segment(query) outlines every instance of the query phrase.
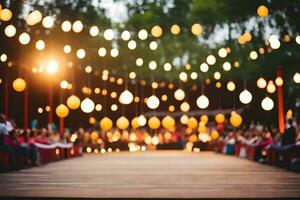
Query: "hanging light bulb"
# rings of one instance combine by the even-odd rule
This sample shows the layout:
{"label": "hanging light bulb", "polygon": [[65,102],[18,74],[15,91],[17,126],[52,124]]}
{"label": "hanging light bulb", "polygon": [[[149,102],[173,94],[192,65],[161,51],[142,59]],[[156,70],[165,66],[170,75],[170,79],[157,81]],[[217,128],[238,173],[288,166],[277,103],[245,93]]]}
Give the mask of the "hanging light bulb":
{"label": "hanging light bulb", "polygon": [[72,27],[72,25],[70,21],[64,21],[61,26],[61,28],[63,32],[67,32],[71,31]]}
{"label": "hanging light bulb", "polygon": [[267,85],[267,83],[265,79],[261,77],[257,80],[257,87],[261,89],[264,89]]}
{"label": "hanging light bulb", "polygon": [[48,16],[44,17],[42,21],[42,25],[46,28],[48,28],[48,29],[53,27],[54,23],[54,18],[53,20],[52,16]]}
{"label": "hanging light bulb", "polygon": [[141,114],[138,118],[138,123],[140,127],[142,127],[146,125],[147,121],[146,117],[145,116]]}
{"label": "hanging light bulb", "polygon": [[204,109],[208,107],[209,105],[209,99],[204,95],[200,95],[202,96],[199,96],[196,102],[198,107],[201,109]]}
{"label": "hanging light bulb", "polygon": [[273,109],[274,105],[274,103],[272,99],[268,97],[266,97],[262,100],[261,104],[262,108],[267,111],[269,111]]}
{"label": "hanging light bulb", "polygon": [[181,101],[185,98],[185,92],[181,89],[180,88],[178,89],[174,92],[174,96],[176,100]]}
{"label": "hanging light bulb", "polygon": [[244,104],[249,104],[252,100],[252,94],[246,89],[242,91],[239,96],[240,101]]}
{"label": "hanging light bulb", "polygon": [[4,31],[6,36],[12,38],[10,37],[14,37],[16,33],[16,29],[14,25],[8,25],[7,27],[6,25],[5,31]]}
{"label": "hanging light bulb", "polygon": [[26,23],[30,26],[32,26],[38,23],[42,20],[42,16],[43,17],[41,12],[37,10],[35,10],[29,14],[26,18]]}
{"label": "hanging light bulb", "polygon": [[95,105],[93,101],[89,98],[88,97],[84,99],[81,103],[81,108],[83,112],[87,113],[91,113],[94,109]]}
{"label": "hanging light bulb", "polygon": [[190,106],[188,102],[183,102],[180,106],[181,111],[184,112],[188,112],[190,110]]}
{"label": "hanging light bulb", "polygon": [[159,98],[154,95],[153,95],[149,97],[147,101],[147,105],[150,109],[154,109],[158,108],[158,107],[160,103]]}
{"label": "hanging light bulb", "polygon": [[80,33],[83,29],[83,25],[81,21],[78,20],[74,22],[72,26],[73,31],[76,33]]}
{"label": "hanging light bulb", "polygon": [[295,83],[300,83],[300,72],[299,74],[298,72],[294,74],[293,79]]}
{"label": "hanging light bulb", "polygon": [[128,105],[129,104],[133,101],[133,94],[128,90],[124,90],[126,91],[123,91],[119,97],[119,102],[122,104]]}
{"label": "hanging light bulb", "polygon": [[227,89],[232,92],[233,91],[234,91],[236,87],[234,82],[233,81],[229,81],[227,84]]}
{"label": "hanging light bulb", "polygon": [[275,93],[276,89],[276,87],[272,80],[270,80],[267,86],[267,92],[270,93]]}

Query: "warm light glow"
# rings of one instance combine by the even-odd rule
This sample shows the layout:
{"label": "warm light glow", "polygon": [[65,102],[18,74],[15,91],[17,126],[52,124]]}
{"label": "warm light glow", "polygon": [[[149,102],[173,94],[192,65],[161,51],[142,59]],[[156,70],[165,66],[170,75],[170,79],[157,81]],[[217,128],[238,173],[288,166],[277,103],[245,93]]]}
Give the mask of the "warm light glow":
{"label": "warm light glow", "polygon": [[175,125],[175,119],[168,115],[166,116],[162,119],[162,126],[166,129],[170,129],[174,127]]}
{"label": "warm light glow", "polygon": [[229,81],[227,84],[227,89],[232,92],[233,91],[234,91],[236,87],[234,82],[233,81]]}
{"label": "warm light glow", "polygon": [[68,81],[64,80],[60,82],[60,85],[61,89],[67,89],[68,87],[68,83],[69,85]]}
{"label": "warm light glow", "polygon": [[180,110],[183,112],[188,112],[190,110],[190,106],[188,102],[183,102],[180,106]]}
{"label": "warm light glow", "polygon": [[151,33],[153,37],[160,37],[161,36],[163,32],[161,27],[157,25],[153,27],[152,26]]}
{"label": "warm light glow", "polygon": [[157,68],[157,64],[156,61],[150,61],[149,64],[149,69],[151,70],[155,70]]}
{"label": "warm light glow", "polygon": [[104,32],[103,37],[104,35],[104,39],[109,41],[113,40],[115,36],[114,35],[114,31],[111,29],[106,29]]}
{"label": "warm light glow", "polygon": [[275,82],[276,85],[278,86],[282,86],[283,84],[284,83],[282,78],[280,77],[276,77]]}
{"label": "warm light glow", "polygon": [[119,129],[123,130],[127,129],[129,125],[129,121],[125,116],[121,116],[121,117],[117,119],[116,124],[116,125]]}
{"label": "warm light glow", "polygon": [[269,12],[267,7],[264,5],[262,5],[258,7],[257,12],[258,16],[263,17],[264,17],[268,16],[268,12]]}
{"label": "warm light glow", "polygon": [[188,79],[187,73],[185,72],[181,72],[179,75],[179,79],[184,82],[186,82]]}
{"label": "warm light glow", "polygon": [[69,110],[67,106],[63,104],[59,104],[61,105],[57,106],[56,110],[55,110],[58,117],[63,118],[67,117],[69,113]]}
{"label": "warm light glow", "polygon": [[242,91],[239,96],[240,101],[244,104],[249,104],[252,100],[252,94],[246,89]]}
{"label": "warm light glow", "polygon": [[105,56],[107,52],[105,48],[103,47],[102,47],[98,49],[98,54],[100,57],[104,57]]}
{"label": "warm light glow", "polygon": [[271,80],[270,80],[267,86],[267,92],[270,93],[275,93],[276,89],[276,87],[273,81]]}
{"label": "warm light glow", "polygon": [[214,73],[214,77],[217,81],[218,80],[221,78],[221,73],[217,71],[217,72]]}
{"label": "warm light glow", "polygon": [[92,37],[95,37],[99,35],[99,28],[97,26],[93,26],[90,28],[90,32],[89,32]]}
{"label": "warm light glow", "polygon": [[190,75],[190,76],[192,80],[196,80],[198,77],[198,76],[197,72],[192,72]]}
{"label": "warm light glow", "polygon": [[232,126],[237,127],[241,125],[243,120],[242,119],[241,115],[240,115],[237,113],[236,112],[232,112],[230,119],[231,120],[229,120]]}
{"label": "warm light glow", "polygon": [[140,115],[138,118],[138,123],[140,127],[142,127],[146,125],[147,121],[146,117],[144,115]]}
{"label": "warm light glow", "polygon": [[180,119],[180,122],[185,125],[187,124],[189,119],[187,115],[182,115]]}
{"label": "warm light glow", "polygon": [[52,16],[47,16],[45,17],[44,17],[42,21],[42,24],[45,28],[49,28],[48,29],[53,27],[54,25],[54,20]]}
{"label": "warm light glow", "polygon": [[116,111],[118,110],[118,106],[116,104],[112,104],[114,105],[111,105],[111,110],[115,112]]}
{"label": "warm light glow", "polygon": [[155,109],[159,107],[160,102],[158,98],[154,95],[153,95],[149,97],[147,101],[147,104],[148,108],[153,109]]}
{"label": "warm light glow", "polygon": [[119,97],[119,102],[122,104],[128,105],[129,104],[133,101],[133,94],[128,90],[126,90],[122,92]]}
{"label": "warm light glow", "polygon": [[70,32],[72,28],[72,25],[70,21],[64,21],[61,26],[62,31],[65,32]]}
{"label": "warm light glow", "polygon": [[18,92],[23,92],[26,88],[27,85],[24,79],[20,78],[18,78],[14,80],[13,83],[13,89]]}
{"label": "warm light glow", "polygon": [[262,100],[261,104],[262,108],[267,111],[269,111],[273,109],[274,105],[274,103],[272,99],[268,97],[266,97]]}
{"label": "warm light glow", "polygon": [[159,128],[161,124],[160,120],[156,117],[154,116],[155,117],[151,117],[148,121],[148,126],[152,129],[158,129]]}
{"label": "warm light glow", "polygon": [[138,66],[142,66],[144,62],[142,58],[137,58],[136,61],[136,65]]}
{"label": "warm light glow", "polygon": [[126,30],[122,32],[121,37],[124,41],[128,41],[131,37],[131,35],[129,31]]}
{"label": "warm light glow", "polygon": [[53,74],[57,72],[58,70],[58,63],[55,61],[50,61],[47,66],[47,71],[49,74]]}
{"label": "warm light glow", "polygon": [[89,98],[88,97],[84,99],[81,103],[81,110],[86,113],[90,113],[94,110],[95,106],[94,102]]}
{"label": "warm light glow", "polygon": [[101,120],[100,121],[100,127],[105,131],[107,131],[111,129],[113,125],[113,123],[111,119],[107,117],[105,117]]}
{"label": "warm light glow", "polygon": [[176,100],[181,101],[185,98],[185,92],[181,89],[180,88],[178,89],[174,92],[174,96]]}
{"label": "warm light glow", "polygon": [[192,129],[196,128],[198,125],[197,119],[193,117],[192,117],[190,118],[189,118],[187,122],[187,126]]}
{"label": "warm light glow", "polygon": [[8,58],[6,54],[1,54],[0,59],[1,62],[6,62]]}
{"label": "warm light glow", "polygon": [[80,106],[81,101],[80,100],[76,95],[72,95],[69,97],[68,98],[66,103],[68,107],[72,110],[75,110],[79,108]]}
{"label": "warm light glow", "polygon": [[7,8],[3,8],[5,9],[0,10],[0,20],[3,21],[8,21],[12,19],[13,14],[11,10]]}
{"label": "warm light glow", "polygon": [[220,113],[215,116],[215,120],[218,124],[226,122],[225,121],[225,116],[222,114]]}
{"label": "warm light glow", "polygon": [[85,50],[83,49],[78,49],[76,53],[77,58],[81,59],[85,58],[86,54]]}
{"label": "warm light glow", "polygon": [[210,55],[206,58],[206,62],[210,65],[214,65],[216,63],[216,59],[215,56],[211,55]]}
{"label": "warm light glow", "polygon": [[265,79],[261,77],[257,80],[257,87],[261,89],[264,89],[267,85],[267,83]]}
{"label": "warm light glow", "polygon": [[220,48],[222,49],[219,49],[218,53],[219,57],[224,58],[227,56],[227,52],[225,48]]}
{"label": "warm light glow", "polygon": [[37,50],[40,51],[44,50],[45,48],[45,42],[42,40],[38,40],[35,45]]}
{"label": "warm light glow", "polygon": [[111,48],[110,55],[113,57],[117,57],[119,54],[119,50],[114,48],[112,50]]}
{"label": "warm light glow", "polygon": [[71,53],[72,49],[70,45],[65,45],[63,51],[64,49],[64,53],[68,54]]}
{"label": "warm light glow", "polygon": [[81,21],[78,20],[74,22],[72,26],[72,30],[76,33],[80,33],[83,29],[83,25]]}
{"label": "warm light glow", "polygon": [[209,68],[208,64],[204,63],[203,62],[200,66],[200,71],[204,72],[204,73],[208,71],[209,69]]}
{"label": "warm light glow", "polygon": [[165,63],[163,67],[165,71],[170,71],[172,69],[172,65],[169,63]]}
{"label": "warm light glow", "polygon": [[11,24],[11,25],[6,26],[5,31],[4,31],[6,36],[12,38],[10,37],[14,37],[16,33],[16,29],[14,25]]}
{"label": "warm light glow", "polygon": [[32,26],[38,23],[42,20],[43,17],[41,12],[37,10],[35,10],[29,14],[26,18],[26,23],[30,26]]}
{"label": "warm light glow", "polygon": [[205,95],[201,95],[200,98],[199,96],[196,102],[197,106],[201,109],[204,109],[208,107],[209,105],[209,100]]}
{"label": "warm light glow", "polygon": [[269,38],[269,42],[272,49],[279,49],[281,45],[281,44],[277,35],[271,35]]}
{"label": "warm light glow", "polygon": [[177,24],[173,24],[175,25],[172,25],[170,30],[172,34],[177,35],[180,33],[180,28]]}
{"label": "warm light glow", "polygon": [[223,65],[223,69],[226,71],[230,71],[231,69],[231,64],[229,62],[225,62]]}
{"label": "warm light glow", "polygon": [[30,41],[30,35],[28,33],[24,32],[25,33],[20,34],[19,38],[19,42],[23,45],[27,45]]}
{"label": "warm light glow", "polygon": [[252,60],[256,60],[258,57],[258,55],[256,51],[251,51],[249,55]]}
{"label": "warm light glow", "polygon": [[152,50],[156,50],[158,47],[158,45],[156,41],[152,41],[151,43],[150,41],[149,48]]}
{"label": "warm light glow", "polygon": [[138,32],[138,36],[140,40],[146,40],[148,36],[148,32],[144,29],[143,29]]}
{"label": "warm light glow", "polygon": [[294,82],[299,84],[300,82],[300,73],[298,72],[294,74],[293,78]]}
{"label": "warm light glow", "polygon": [[130,50],[134,50],[137,46],[137,44],[134,40],[130,40],[128,43],[128,47]]}
{"label": "warm light glow", "polygon": [[203,29],[201,25],[197,23],[198,24],[193,24],[191,28],[191,31],[194,35],[198,36],[202,33]]}

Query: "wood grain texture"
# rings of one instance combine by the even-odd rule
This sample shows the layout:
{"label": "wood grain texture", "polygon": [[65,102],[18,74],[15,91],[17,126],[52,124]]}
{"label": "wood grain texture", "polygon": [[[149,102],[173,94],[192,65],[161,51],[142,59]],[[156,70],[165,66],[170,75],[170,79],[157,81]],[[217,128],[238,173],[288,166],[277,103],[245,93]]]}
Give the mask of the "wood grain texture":
{"label": "wood grain texture", "polygon": [[300,175],[235,157],[216,154],[211,152],[191,153],[180,151],[157,151],[151,152],[131,153],[127,152],[104,154],[88,155],[78,158],[57,162],[42,166],[5,174],[0,174],[0,196],[31,197],[70,197],[93,198],[116,198],[120,197],[133,198],[140,198],[144,197],[151,198],[226,198],[246,197],[250,198],[257,197],[300,197]]}

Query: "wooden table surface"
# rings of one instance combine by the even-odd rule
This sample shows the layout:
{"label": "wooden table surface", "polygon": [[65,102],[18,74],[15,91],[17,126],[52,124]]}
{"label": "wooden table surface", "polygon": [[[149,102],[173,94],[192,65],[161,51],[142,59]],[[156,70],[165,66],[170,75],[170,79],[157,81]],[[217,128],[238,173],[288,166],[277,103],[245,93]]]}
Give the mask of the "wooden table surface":
{"label": "wooden table surface", "polygon": [[128,198],[132,197],[139,198],[145,197],[150,198],[207,198],[211,197],[215,198],[258,197],[300,197],[300,174],[289,172],[273,167],[267,166],[243,159],[232,156],[219,155],[212,152],[191,153],[180,151],[157,151],[155,152],[147,152],[131,153],[127,152],[89,155],[85,154],[83,157],[61,161],[42,166],[4,174],[0,174],[0,196],[17,197],[64,197],[97,198]]}

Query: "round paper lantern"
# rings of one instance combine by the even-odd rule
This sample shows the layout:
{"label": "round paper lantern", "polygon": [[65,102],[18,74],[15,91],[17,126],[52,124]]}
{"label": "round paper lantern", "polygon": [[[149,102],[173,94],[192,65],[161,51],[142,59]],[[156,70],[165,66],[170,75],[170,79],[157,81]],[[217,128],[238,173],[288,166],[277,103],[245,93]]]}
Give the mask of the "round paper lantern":
{"label": "round paper lantern", "polygon": [[267,111],[269,111],[273,109],[274,105],[274,103],[272,99],[268,97],[266,97],[262,100],[261,104],[262,108]]}
{"label": "round paper lantern", "polygon": [[116,124],[116,125],[119,129],[123,130],[127,129],[129,125],[129,121],[125,116],[121,116],[121,117],[117,119]]}
{"label": "round paper lantern", "polygon": [[90,117],[89,119],[89,123],[92,125],[95,125],[96,123],[96,119],[94,117]]}
{"label": "round paper lantern", "polygon": [[215,116],[215,121],[219,124],[224,123],[225,119],[225,116],[222,114],[220,113]]}
{"label": "round paper lantern", "polygon": [[20,92],[24,91],[26,88],[26,84],[25,80],[21,78],[18,78],[14,80],[13,83],[13,87],[15,91]]}
{"label": "round paper lantern", "polygon": [[107,117],[104,117],[100,122],[100,128],[104,130],[105,131],[107,131],[111,129],[113,125],[113,123],[111,119]]}
{"label": "round paper lantern", "polygon": [[148,121],[148,126],[152,129],[158,129],[159,128],[161,124],[159,119],[158,118],[154,116],[155,117],[151,117]]}
{"label": "round paper lantern", "polygon": [[252,95],[249,91],[245,89],[245,90],[242,91],[239,96],[240,101],[244,104],[249,104],[252,100]]}
{"label": "round paper lantern", "polygon": [[135,129],[139,127],[138,118],[139,117],[136,117],[131,120],[131,124],[132,128],[134,128]]}
{"label": "round paper lantern", "polygon": [[267,83],[265,79],[261,77],[257,80],[257,87],[261,89],[264,89],[267,85]]}
{"label": "round paper lantern", "polygon": [[174,96],[176,100],[181,101],[185,98],[185,93],[182,89],[178,89],[174,92]]}
{"label": "round paper lantern", "polygon": [[264,5],[262,5],[258,7],[257,12],[258,16],[263,17],[269,16],[268,15],[268,8]]}
{"label": "round paper lantern", "polygon": [[90,137],[92,141],[96,141],[99,137],[99,134],[95,131],[93,131],[90,136]]}
{"label": "round paper lantern", "polygon": [[146,125],[147,121],[146,117],[144,115],[140,115],[138,118],[138,122],[139,126],[143,127],[144,126]]}
{"label": "round paper lantern", "polygon": [[12,11],[10,9],[6,8],[5,8],[1,10],[0,11],[0,20],[3,21],[7,21],[11,20],[12,16]]}
{"label": "round paper lantern", "polygon": [[158,107],[160,103],[158,98],[154,95],[153,95],[149,97],[147,101],[147,105],[150,109],[154,109],[158,108]]}
{"label": "round paper lantern", "polygon": [[198,129],[198,132],[201,133],[207,133],[207,129],[204,123],[200,122]]}
{"label": "round paper lantern", "polygon": [[204,95],[200,95],[202,96],[198,97],[197,102],[196,100],[197,105],[200,109],[204,109],[208,107],[209,105],[209,99]]}
{"label": "round paper lantern", "polygon": [[218,131],[214,130],[211,132],[211,137],[214,141],[215,140],[219,138],[219,134]]}
{"label": "round paper lantern", "polygon": [[232,113],[230,118],[230,122],[232,126],[236,127],[240,126],[242,122],[242,118],[238,113],[234,112],[235,113]]}
{"label": "round paper lantern", "polygon": [[198,124],[197,120],[193,117],[192,117],[188,119],[187,126],[192,129],[196,128],[198,125]]}
{"label": "round paper lantern", "polygon": [[166,129],[170,129],[174,127],[175,126],[175,122],[174,118],[171,118],[173,117],[166,115],[168,116],[165,116],[162,120],[162,126]]}
{"label": "round paper lantern", "polygon": [[204,123],[205,126],[208,122],[209,120],[209,119],[207,115],[203,115],[200,117],[200,121]]}
{"label": "round paper lantern", "polygon": [[61,105],[57,106],[56,110],[55,110],[58,117],[63,118],[67,117],[69,113],[69,110],[67,106],[63,104],[59,104]]}
{"label": "round paper lantern", "polygon": [[122,104],[128,105],[129,104],[133,101],[133,94],[128,90],[124,90],[126,91],[123,91],[119,97],[119,102]]}
{"label": "round paper lantern", "polygon": [[85,98],[81,103],[81,110],[86,113],[91,113],[94,109],[95,105],[93,101],[89,98]]}
{"label": "round paper lantern", "polygon": [[81,102],[79,98],[77,96],[73,95],[72,94],[69,98],[68,96],[67,102],[66,102],[68,107],[72,110],[75,110],[79,108]]}
{"label": "round paper lantern", "polygon": [[188,102],[183,102],[180,106],[181,111],[184,112],[188,112],[190,110],[190,106]]}

